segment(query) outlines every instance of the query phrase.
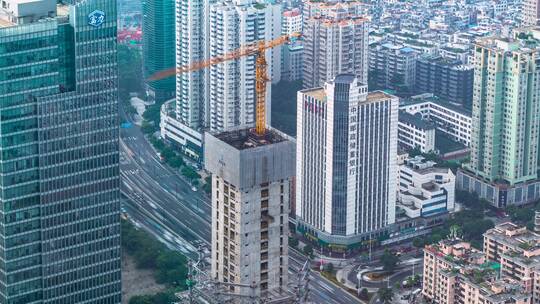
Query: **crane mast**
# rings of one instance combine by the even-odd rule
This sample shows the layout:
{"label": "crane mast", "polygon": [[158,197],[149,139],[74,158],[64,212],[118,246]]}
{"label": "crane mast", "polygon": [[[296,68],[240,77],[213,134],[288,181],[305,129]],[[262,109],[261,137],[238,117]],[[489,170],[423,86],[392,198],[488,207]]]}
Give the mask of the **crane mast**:
{"label": "crane mast", "polygon": [[256,126],[255,131],[258,136],[264,136],[266,129],[266,84],[268,80],[267,73],[267,63],[265,57],[265,50],[266,50],[264,41],[259,43],[256,59],[256,71],[255,69],[256,78],[255,82],[256,88]]}
{"label": "crane mast", "polygon": [[207,68],[230,60],[234,60],[246,56],[256,55],[255,68],[256,116],[255,134],[262,137],[266,131],[266,85],[269,79],[267,75],[267,62],[265,57],[265,51],[288,42],[293,38],[297,38],[301,36],[300,32],[289,35],[284,35],[276,39],[269,41],[260,41],[240,48],[234,51],[227,53],[222,56],[213,57],[207,60],[196,62],[188,65],[161,71],[151,76],[148,80],[154,81],[166,78],[178,74],[187,73]]}

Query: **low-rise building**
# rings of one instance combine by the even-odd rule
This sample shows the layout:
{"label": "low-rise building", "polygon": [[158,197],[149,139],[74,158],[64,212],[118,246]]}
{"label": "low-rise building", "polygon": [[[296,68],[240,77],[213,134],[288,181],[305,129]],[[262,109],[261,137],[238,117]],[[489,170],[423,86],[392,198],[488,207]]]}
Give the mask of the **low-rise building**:
{"label": "low-rise building", "polygon": [[401,147],[408,149],[413,149],[418,148],[423,153],[427,153],[435,151],[435,125],[427,121],[423,120],[420,114],[413,115],[401,110],[399,113],[398,136],[398,142]]}
{"label": "low-rise building", "polygon": [[[415,92],[419,94],[422,93],[431,93],[443,99],[461,106],[463,108],[472,110],[473,84],[474,69],[472,65],[467,65],[458,60],[451,60],[439,56],[425,55],[418,58],[416,66],[416,73]],[[446,52],[449,53],[448,49]]]}
{"label": "low-rise building", "polygon": [[437,244],[427,246],[424,250],[424,270],[422,295],[434,303],[447,304],[461,303],[474,304],[530,304],[534,294],[522,285],[520,281],[510,277],[500,277],[498,273],[500,267],[498,263],[488,261],[482,252],[471,247],[470,243],[455,238],[441,241]]}
{"label": "low-rise building", "polygon": [[414,88],[416,72],[416,63],[417,53],[411,48],[396,44],[385,42],[387,43],[375,43],[370,46],[369,70],[374,76],[378,88],[389,89],[399,91],[406,89],[410,90]]}
{"label": "low-rise building", "polygon": [[438,130],[446,134],[453,140],[466,146],[470,146],[471,138],[472,115],[471,111],[451,103],[432,94],[427,93],[415,96],[409,99],[403,101],[400,105],[400,109],[412,115],[421,114],[422,119],[426,120],[434,124]]}
{"label": "low-rise building", "polygon": [[397,207],[403,209],[408,217],[414,218],[419,217],[428,217],[442,214],[448,212],[453,211],[455,206],[455,176],[449,168],[443,168],[435,167],[436,163],[431,161],[426,161],[421,155],[416,157],[407,159],[400,167],[399,180],[398,178],[399,188]]}
{"label": "low-rise building", "polygon": [[494,227],[484,233],[484,250],[488,259],[495,261],[500,260],[502,254],[507,254],[510,252],[516,252],[527,256],[540,255],[540,235],[534,232],[510,222],[505,222]]}
{"label": "low-rise building", "polygon": [[195,130],[190,128],[176,119],[175,101],[174,99],[164,103],[161,108],[160,117],[160,136],[167,141],[180,149],[183,154],[200,163],[204,160],[202,159],[203,151],[203,134]]}

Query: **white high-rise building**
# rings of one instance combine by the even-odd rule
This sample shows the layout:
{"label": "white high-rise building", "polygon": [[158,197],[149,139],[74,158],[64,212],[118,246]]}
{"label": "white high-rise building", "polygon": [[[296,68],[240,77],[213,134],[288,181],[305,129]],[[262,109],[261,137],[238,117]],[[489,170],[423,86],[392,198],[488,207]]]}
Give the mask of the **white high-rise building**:
{"label": "white high-rise building", "polygon": [[298,93],[297,114],[297,130],[296,214],[299,222],[298,227],[315,235],[322,241],[333,244],[349,245],[380,233],[390,224],[395,223],[397,156],[398,98],[379,91],[368,93],[367,88],[354,74],[340,74],[332,81],[327,82],[323,88],[306,89]]}
{"label": "white high-rise building", "polygon": [[[203,129],[219,131],[239,126],[253,126],[255,121],[255,55],[222,63],[202,70],[176,75],[176,102],[175,111],[171,111],[171,104],[164,105],[162,109],[161,132],[163,137],[180,145],[186,154],[202,160]],[[200,61],[230,53],[244,46],[264,40],[268,41],[278,38],[281,34],[281,6],[264,1],[254,0],[176,0],[176,67],[188,66]],[[280,82],[281,75],[281,47],[266,50],[266,58],[268,65],[268,76],[272,83]],[[267,122],[270,123],[270,103],[267,102]],[[267,89],[267,100],[270,100],[270,82]]]}
{"label": "white high-rise building", "polygon": [[[233,1],[221,0],[210,6],[209,19],[211,25],[209,33],[209,57],[215,57],[222,56],[247,45],[253,44],[261,40],[268,41],[281,37],[281,5],[247,0],[239,0]],[[256,97],[255,86],[255,55],[215,65],[209,68],[209,120],[207,125],[211,131],[220,131],[239,126],[253,126],[255,122]],[[281,76],[281,47],[266,50],[266,58],[268,65],[268,76],[274,83],[279,81]],[[267,121],[269,125],[272,104],[268,101],[266,111]],[[267,84],[267,100],[270,100],[271,84]]]}
{"label": "white high-rise building", "polygon": [[310,17],[304,16],[304,23],[303,30],[304,36],[303,81],[304,88],[312,88],[322,86],[325,82],[330,80],[340,73],[352,73],[356,75],[361,83],[367,84],[369,51],[368,47],[369,19],[356,15],[351,15],[350,8],[339,3],[326,5],[324,10],[312,11]]}
{"label": "white high-rise building", "polygon": [[523,0],[522,3],[522,25],[525,26],[535,26],[539,24],[540,16],[540,0]]}
{"label": "white high-rise building", "polygon": [[302,32],[302,15],[300,9],[297,8],[283,12],[282,25],[282,34],[285,35],[291,35],[295,33]]}
{"label": "white high-rise building", "polygon": [[[202,159],[203,136],[202,131],[207,124],[208,110],[208,89],[206,85],[208,77],[207,70],[200,70],[187,73],[176,74],[176,102],[170,101],[163,105],[161,112],[161,120],[160,124],[162,137],[175,143],[182,148],[183,152],[195,159]],[[209,6],[215,0],[176,0],[175,5],[176,49],[176,68],[185,67],[204,60],[208,59],[208,33],[209,27],[208,16]]]}

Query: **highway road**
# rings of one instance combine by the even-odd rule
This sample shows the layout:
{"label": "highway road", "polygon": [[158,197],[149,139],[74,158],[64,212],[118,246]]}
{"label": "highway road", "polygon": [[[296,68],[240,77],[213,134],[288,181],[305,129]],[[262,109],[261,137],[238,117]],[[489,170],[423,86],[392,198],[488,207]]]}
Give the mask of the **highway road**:
{"label": "highway road", "polygon": [[[193,259],[197,256],[197,247],[205,247],[207,252],[210,248],[211,234],[211,207],[209,198],[200,191],[193,191],[191,185],[187,181],[160,162],[159,158],[153,148],[144,137],[139,127],[129,123],[121,127],[121,170],[122,182],[121,189],[124,196],[124,208],[136,225],[148,231],[171,248],[175,248]],[[309,285],[310,302],[335,304],[346,303],[359,303],[357,299],[347,292],[331,283],[316,273],[312,273]],[[306,258],[298,253],[291,253],[290,262],[290,281],[295,282],[298,272]]]}

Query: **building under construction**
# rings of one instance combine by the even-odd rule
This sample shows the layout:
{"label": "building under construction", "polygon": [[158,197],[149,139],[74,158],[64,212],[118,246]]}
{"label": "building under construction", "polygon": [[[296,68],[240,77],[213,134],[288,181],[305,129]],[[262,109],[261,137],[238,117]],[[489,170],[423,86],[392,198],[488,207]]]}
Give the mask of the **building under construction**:
{"label": "building under construction", "polygon": [[[288,288],[288,215],[291,192],[291,182],[295,172],[295,145],[288,136],[274,129],[263,129],[262,133],[251,129],[240,129],[217,134],[206,133],[205,138],[205,167],[212,175],[212,256],[211,275],[214,280],[227,287],[230,292],[251,299],[261,299],[261,303],[273,303],[289,297]],[[260,303],[256,301],[244,303]]]}

